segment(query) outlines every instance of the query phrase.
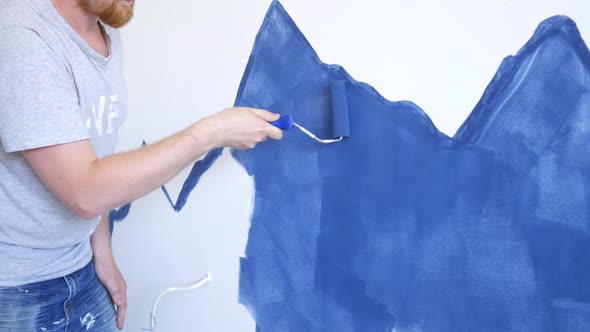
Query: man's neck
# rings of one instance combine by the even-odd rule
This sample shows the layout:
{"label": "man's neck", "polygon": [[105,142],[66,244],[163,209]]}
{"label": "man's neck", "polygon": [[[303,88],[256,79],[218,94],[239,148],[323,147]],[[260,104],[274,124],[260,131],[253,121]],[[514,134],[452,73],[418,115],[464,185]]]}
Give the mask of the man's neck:
{"label": "man's neck", "polygon": [[95,51],[105,57],[109,55],[108,45],[105,37],[98,22],[98,17],[79,6],[78,1],[76,0],[51,0],[53,4],[59,13],[81,38]]}
{"label": "man's neck", "polygon": [[86,11],[84,8],[80,7],[77,0],[51,0],[56,9],[69,24],[79,35],[84,36],[100,31],[100,27],[98,24],[98,17]]}

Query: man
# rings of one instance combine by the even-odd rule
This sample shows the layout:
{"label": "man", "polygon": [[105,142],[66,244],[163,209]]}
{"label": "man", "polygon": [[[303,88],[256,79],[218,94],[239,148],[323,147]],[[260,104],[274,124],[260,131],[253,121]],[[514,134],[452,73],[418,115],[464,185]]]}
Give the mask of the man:
{"label": "man", "polygon": [[109,210],[138,198],[159,187],[208,150],[218,147],[251,148],[268,138],[281,139],[282,132],[268,123],[278,119],[278,115],[261,110],[242,108],[231,108],[201,120],[182,131],[155,144],[135,151],[111,155],[125,118],[127,97],[123,79],[121,42],[117,28],[128,22],[133,14],[134,0],[0,0],[0,331],[111,331],[123,327],[126,305],[126,284],[113,259],[106,214]]}

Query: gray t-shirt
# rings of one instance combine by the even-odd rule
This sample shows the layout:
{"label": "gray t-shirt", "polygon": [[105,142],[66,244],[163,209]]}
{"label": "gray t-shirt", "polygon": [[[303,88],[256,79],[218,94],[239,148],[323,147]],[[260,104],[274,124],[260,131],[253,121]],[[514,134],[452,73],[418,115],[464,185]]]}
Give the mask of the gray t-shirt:
{"label": "gray t-shirt", "polygon": [[102,158],[112,153],[126,115],[126,92],[122,67],[123,63],[120,36],[118,31],[107,26],[103,27],[109,46],[109,57],[104,57],[89,47],[61,16],[49,0],[1,0],[0,8],[0,286],[15,286],[62,277],[83,267],[93,258],[89,239],[100,219],[86,220],[73,213],[48,190],[28,165],[20,151],[82,140],[90,139],[98,157]]}

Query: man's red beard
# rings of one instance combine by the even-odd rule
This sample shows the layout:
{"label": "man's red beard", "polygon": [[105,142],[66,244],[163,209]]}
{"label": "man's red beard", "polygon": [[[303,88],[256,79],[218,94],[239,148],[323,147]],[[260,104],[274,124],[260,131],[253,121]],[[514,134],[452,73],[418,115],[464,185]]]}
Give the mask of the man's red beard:
{"label": "man's red beard", "polygon": [[99,17],[102,22],[112,27],[117,28],[122,27],[133,18],[134,1],[128,5],[124,4],[119,0],[112,0],[110,4],[106,4],[101,6],[93,3],[93,0],[79,0],[79,5],[87,11]]}

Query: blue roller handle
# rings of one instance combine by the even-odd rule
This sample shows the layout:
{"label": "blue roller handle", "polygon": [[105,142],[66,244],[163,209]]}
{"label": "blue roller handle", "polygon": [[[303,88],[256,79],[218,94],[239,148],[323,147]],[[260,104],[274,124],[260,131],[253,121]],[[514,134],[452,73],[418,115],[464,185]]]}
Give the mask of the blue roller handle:
{"label": "blue roller handle", "polygon": [[272,125],[280,129],[285,130],[291,129],[293,126],[293,120],[291,116],[289,115],[284,115],[279,119],[269,123]]}

